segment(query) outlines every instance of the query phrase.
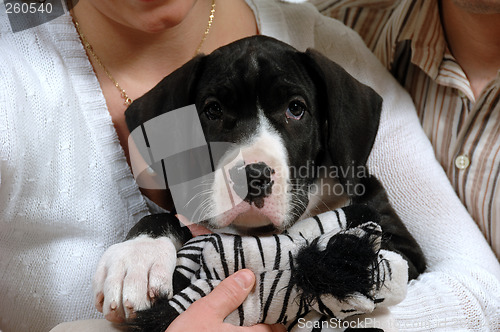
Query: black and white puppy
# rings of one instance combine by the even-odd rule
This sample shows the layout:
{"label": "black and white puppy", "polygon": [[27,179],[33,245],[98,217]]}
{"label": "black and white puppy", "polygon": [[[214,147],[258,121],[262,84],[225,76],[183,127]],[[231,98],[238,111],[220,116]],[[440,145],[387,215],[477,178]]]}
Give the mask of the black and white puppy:
{"label": "black and white puppy", "polygon": [[[205,226],[214,229],[231,227],[236,232],[250,234],[283,231],[299,219],[350,203],[364,203],[374,207],[382,214],[381,225],[386,237],[382,248],[397,251],[408,261],[410,278],[416,278],[426,267],[421,249],[391,207],[386,194],[378,180],[366,172],[366,163],[377,133],[382,103],[381,97],[370,88],[360,83],[339,66],[314,50],[300,52],[288,45],[268,37],[256,36],[241,40],[221,48],[206,56],[197,56],[160,82],[157,86],[133,103],[126,112],[127,123],[131,132],[146,122],[160,115],[192,104],[196,106],[203,131],[207,142],[229,142],[236,146],[243,159],[226,169],[222,175],[216,176],[209,191],[208,210],[211,214],[202,219]],[[187,228],[168,222],[170,216],[154,215],[143,219],[129,232],[128,241],[111,247],[101,261],[94,282],[97,305],[103,307],[105,315],[121,309],[127,315],[138,309],[144,309],[157,292],[171,292],[171,280],[168,276],[175,264],[175,250],[191,236]],[[230,209],[224,209],[227,189],[241,197],[241,202]],[[241,183],[231,180],[237,173],[246,175],[248,188],[241,193]],[[158,265],[148,259],[159,259],[160,253],[169,253],[170,261]],[[229,152],[218,161],[223,164],[230,163]]]}

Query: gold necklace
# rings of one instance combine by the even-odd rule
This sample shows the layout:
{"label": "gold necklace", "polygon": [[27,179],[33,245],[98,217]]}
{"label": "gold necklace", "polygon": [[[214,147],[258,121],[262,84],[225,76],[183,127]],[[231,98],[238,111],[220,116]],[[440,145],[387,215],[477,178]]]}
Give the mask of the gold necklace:
{"label": "gold necklace", "polygon": [[[102,69],[115,86],[119,91],[122,99],[124,99],[124,105],[129,106],[133,101],[115,79],[109,71],[104,65],[98,56],[93,49],[93,48],[84,35],[81,30],[78,21],[73,17],[74,24],[85,48],[92,56],[96,62]],[[195,52],[194,53],[193,57],[200,53],[200,51],[210,31],[213,21],[215,13],[215,0],[212,0],[211,10],[207,26],[205,30],[202,38]]]}
{"label": "gold necklace", "polygon": [[193,57],[200,53],[201,48],[207,37],[210,31],[213,21],[215,13],[215,0],[212,0],[211,8],[209,18],[206,29],[200,42],[195,52],[194,53]]}

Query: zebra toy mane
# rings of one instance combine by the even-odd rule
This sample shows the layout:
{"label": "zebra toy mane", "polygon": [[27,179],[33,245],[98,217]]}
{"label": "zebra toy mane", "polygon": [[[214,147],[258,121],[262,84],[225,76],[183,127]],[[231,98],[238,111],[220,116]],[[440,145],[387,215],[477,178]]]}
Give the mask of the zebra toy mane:
{"label": "zebra toy mane", "polygon": [[[364,205],[354,205],[328,212],[315,217],[301,220],[283,234],[257,237],[220,234],[212,234],[195,237],[186,243],[178,253],[177,264],[173,279],[174,293],[172,298],[159,297],[150,309],[138,312],[136,318],[127,325],[132,331],[165,331],[169,324],[193,302],[209,293],[225,278],[240,269],[247,268],[253,271],[256,277],[256,286],[241,306],[227,317],[225,321],[235,325],[249,326],[261,323],[271,324],[283,323],[289,331],[299,330],[300,319],[322,321],[333,319],[341,320],[349,316],[370,313],[377,307],[392,306],[402,301],[406,295],[408,276],[407,262],[397,253],[381,249],[382,230],[378,224],[379,218],[377,212]],[[300,327],[300,331],[308,331]]]}

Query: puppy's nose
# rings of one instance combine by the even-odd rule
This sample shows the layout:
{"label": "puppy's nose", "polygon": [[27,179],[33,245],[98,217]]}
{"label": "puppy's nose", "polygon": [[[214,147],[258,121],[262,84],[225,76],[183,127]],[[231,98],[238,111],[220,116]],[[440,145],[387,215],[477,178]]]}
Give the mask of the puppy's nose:
{"label": "puppy's nose", "polygon": [[[272,176],[275,172],[273,169],[263,162],[259,162],[246,165],[242,163],[236,165],[229,170],[230,177],[233,182],[233,189],[240,197],[251,204],[253,202],[257,208],[262,208],[264,205],[264,198],[271,195],[274,182]],[[244,171],[246,175],[245,177],[241,176]],[[246,182],[242,181],[246,178]]]}

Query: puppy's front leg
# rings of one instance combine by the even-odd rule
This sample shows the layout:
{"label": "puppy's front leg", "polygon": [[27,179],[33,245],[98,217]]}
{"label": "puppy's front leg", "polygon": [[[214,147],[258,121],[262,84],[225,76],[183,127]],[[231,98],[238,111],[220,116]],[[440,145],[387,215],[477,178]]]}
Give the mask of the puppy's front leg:
{"label": "puppy's front leg", "polygon": [[386,191],[378,179],[374,176],[362,179],[362,183],[365,188],[365,195],[354,197],[353,202],[359,204],[366,204],[377,210],[380,215],[380,221],[384,234],[382,245],[382,249],[398,252],[408,262],[409,268],[409,280],[414,279],[424,272],[426,268],[425,258],[421,248],[403,223],[390,203]]}
{"label": "puppy's front leg", "polygon": [[183,226],[176,217],[171,214],[166,213],[147,216],[142,219],[131,229],[124,242],[113,245],[105,253],[98,264],[93,283],[93,287],[96,308],[105,315],[106,319],[115,322],[121,322],[125,319],[134,316],[136,311],[149,308],[153,300],[160,295],[172,297],[172,278],[176,263],[177,251],[191,236],[189,229]]}

